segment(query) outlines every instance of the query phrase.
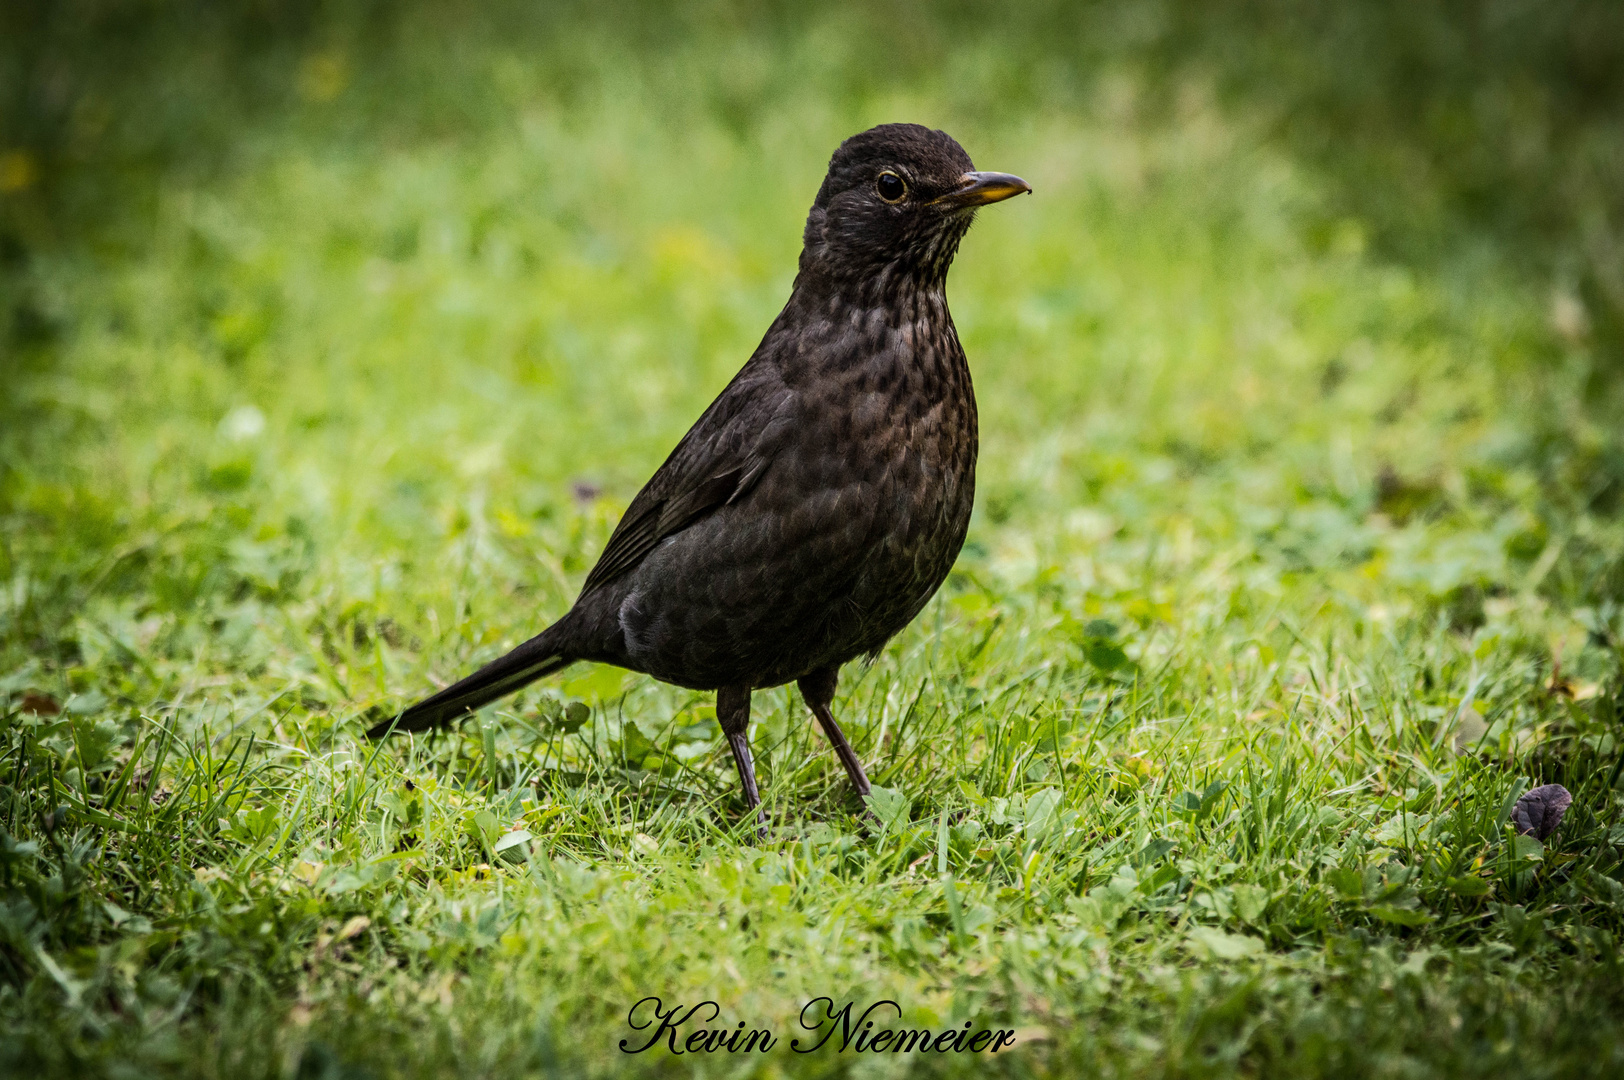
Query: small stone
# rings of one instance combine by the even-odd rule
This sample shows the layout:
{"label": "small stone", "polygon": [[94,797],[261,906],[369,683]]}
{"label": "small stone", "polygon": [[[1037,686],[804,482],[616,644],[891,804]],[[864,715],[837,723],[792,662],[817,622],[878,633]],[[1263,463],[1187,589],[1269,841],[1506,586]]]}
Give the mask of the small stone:
{"label": "small stone", "polygon": [[1530,835],[1543,842],[1554,834],[1572,801],[1572,796],[1566,788],[1558,784],[1547,784],[1528,791],[1518,799],[1512,810],[1511,819],[1521,834]]}

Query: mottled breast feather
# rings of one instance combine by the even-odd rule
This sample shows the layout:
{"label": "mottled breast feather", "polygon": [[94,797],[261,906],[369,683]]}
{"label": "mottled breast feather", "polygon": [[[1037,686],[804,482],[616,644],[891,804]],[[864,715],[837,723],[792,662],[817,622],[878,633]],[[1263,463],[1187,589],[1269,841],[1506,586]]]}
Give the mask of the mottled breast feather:
{"label": "mottled breast feather", "polygon": [[851,304],[787,307],[750,361],[673,452],[657,478],[634,501],[589,580],[580,605],[612,608],[613,617],[596,621],[617,640],[602,642],[596,656],[696,688],[776,685],[877,650],[915,616],[945,578],[962,546],[973,503],[977,424],[970,374],[940,287],[903,291],[853,317]]}

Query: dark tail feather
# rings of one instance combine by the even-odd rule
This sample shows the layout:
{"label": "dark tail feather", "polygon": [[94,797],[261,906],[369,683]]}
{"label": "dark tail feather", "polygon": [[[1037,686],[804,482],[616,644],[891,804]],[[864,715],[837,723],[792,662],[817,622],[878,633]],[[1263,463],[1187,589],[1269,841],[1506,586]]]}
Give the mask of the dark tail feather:
{"label": "dark tail feather", "polygon": [[446,724],[464,714],[475,710],[573,662],[575,658],[563,654],[556,643],[555,625],[467,677],[407,709],[397,717],[378,724],[366,732],[367,738],[378,739],[392,733],[425,731]]}

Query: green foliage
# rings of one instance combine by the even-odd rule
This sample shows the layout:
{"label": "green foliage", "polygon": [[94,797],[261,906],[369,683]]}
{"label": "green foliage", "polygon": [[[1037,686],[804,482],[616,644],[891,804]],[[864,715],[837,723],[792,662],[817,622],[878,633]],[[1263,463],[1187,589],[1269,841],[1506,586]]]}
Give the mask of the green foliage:
{"label": "green foliage", "polygon": [[[6,202],[8,365],[0,428],[0,1067],[9,1074],[323,1076],[674,1071],[685,1062],[620,1055],[629,1006],[651,993],[788,1033],[811,998],[898,999],[916,1024],[1004,1023],[1024,1033],[1007,1056],[916,1061],[917,1070],[1120,1075],[1607,1075],[1620,1067],[1624,853],[1620,748],[1624,457],[1594,385],[1608,347],[1551,300],[1553,224],[1540,237],[1452,210],[1426,225],[1447,240],[1423,258],[1391,241],[1391,176],[1350,204],[1346,177],[1294,135],[1338,78],[1275,22],[1246,50],[1212,45],[1241,7],[1015,10],[983,34],[987,13],[651,11],[625,31],[597,11],[473,12],[451,26],[442,7],[224,7],[182,36],[191,7],[157,4],[111,66],[59,65],[74,125],[30,133],[42,172]],[[839,137],[900,116],[948,127],[984,166],[1027,175],[1038,194],[984,217],[967,240],[950,290],[983,405],[980,499],[969,543],[942,595],[871,665],[848,668],[835,708],[877,786],[865,808],[791,692],[759,692],[753,738],[773,835],[756,839],[709,699],[600,666],[572,669],[441,735],[365,744],[364,727],[558,617],[639,483],[750,350],[788,292],[804,209]],[[93,55],[116,3],[19,39],[36,62]],[[1559,833],[1540,844],[1507,826],[1517,795],[1546,781],[1575,797]],[[1359,154],[1447,149],[1419,127],[1353,110]],[[861,1071],[856,1056],[800,1058],[774,1051],[738,1071]],[[1570,100],[1545,44],[1517,78]],[[1587,104],[1564,139],[1604,144],[1611,113]],[[1404,99],[1404,63],[1371,75],[1383,110]],[[1454,207],[1459,179],[1427,172],[1404,182]],[[1323,47],[1406,17],[1377,4]],[[1102,35],[1083,47],[1060,31],[1085,17]],[[1297,56],[1310,70],[1245,90]],[[1427,100],[1471,97],[1448,78]]]}

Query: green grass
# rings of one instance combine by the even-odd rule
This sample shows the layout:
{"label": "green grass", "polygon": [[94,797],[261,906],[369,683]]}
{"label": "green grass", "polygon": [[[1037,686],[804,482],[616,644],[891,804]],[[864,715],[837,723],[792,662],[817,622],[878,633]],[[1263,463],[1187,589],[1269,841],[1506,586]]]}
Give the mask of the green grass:
{"label": "green grass", "polygon": [[[1609,1075],[1624,1065],[1619,714],[1624,554],[1613,428],[1586,409],[1591,343],[1514,258],[1467,252],[1421,270],[1385,261],[1257,119],[1186,81],[1160,111],[1142,72],[1108,69],[1064,94],[1009,93],[1013,61],[991,44],[944,42],[933,76],[853,86],[834,20],[801,40],[700,34],[659,57],[601,34],[535,50],[469,31],[436,51],[435,27],[410,27],[390,60],[335,44],[273,66],[302,97],[253,118],[219,167],[168,171],[149,199],[109,213],[128,241],[41,249],[10,279],[45,332],[12,335],[0,487],[0,1062],[14,1075],[360,1076],[652,1072],[722,1075],[1004,1071],[1022,1075]],[[982,406],[981,486],[969,544],[943,592],[872,666],[848,666],[835,710],[879,787],[882,825],[865,825],[834,758],[792,692],[759,692],[752,735],[774,837],[754,840],[709,699],[606,668],[576,667],[437,738],[364,743],[363,727],[560,616],[637,486],[748,354],[788,293],[804,213],[835,144],[868,124],[904,117],[947,127],[983,167],[1020,172],[1038,193],[981,215],[949,284]],[[791,1036],[808,1000],[900,1001],[909,1026],[987,1024],[1021,1032],[997,1057],[620,1054],[630,1006],[650,994]],[[1538,782],[1565,783],[1575,804],[1547,846],[1512,836],[1510,803]]]}

